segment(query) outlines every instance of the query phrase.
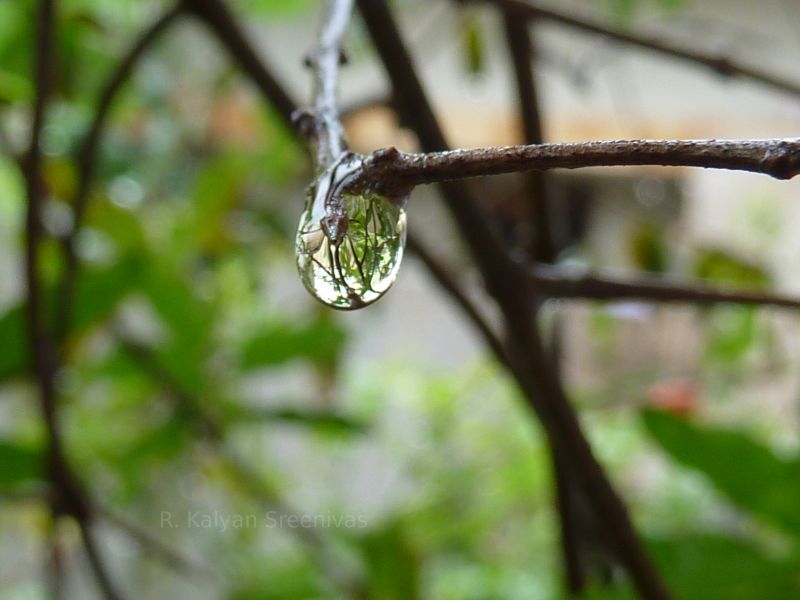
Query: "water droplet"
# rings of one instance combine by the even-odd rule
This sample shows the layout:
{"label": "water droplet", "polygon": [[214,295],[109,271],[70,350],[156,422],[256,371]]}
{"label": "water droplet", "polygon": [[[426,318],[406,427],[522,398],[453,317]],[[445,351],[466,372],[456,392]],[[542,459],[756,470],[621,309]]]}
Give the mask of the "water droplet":
{"label": "water droplet", "polygon": [[402,259],[406,238],[405,198],[392,198],[370,191],[355,194],[342,191],[349,176],[359,168],[362,160],[356,155],[348,153],[320,175],[310,189],[305,209],[301,216],[296,239],[297,266],[305,287],[320,301],[334,308],[347,310],[361,308],[379,299],[394,282]]}

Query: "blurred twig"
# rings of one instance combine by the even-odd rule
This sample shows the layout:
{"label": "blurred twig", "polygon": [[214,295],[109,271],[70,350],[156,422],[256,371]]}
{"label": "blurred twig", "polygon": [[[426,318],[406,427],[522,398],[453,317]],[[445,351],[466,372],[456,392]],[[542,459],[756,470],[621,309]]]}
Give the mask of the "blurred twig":
{"label": "blurred twig", "polygon": [[537,290],[547,298],[586,299],[595,300],[622,300],[626,299],[656,302],[677,302],[703,305],[723,303],[780,307],[794,309],[800,308],[800,298],[751,291],[723,290],[680,282],[638,278],[629,280],[589,274],[570,275],[569,271],[545,265],[536,265],[531,272],[531,278],[535,281]]}
{"label": "blurred twig", "polygon": [[577,29],[592,34],[601,36],[613,41],[687,62],[709,69],[721,77],[746,79],[794,96],[800,96],[800,84],[775,75],[769,74],[755,68],[744,65],[723,54],[715,54],[694,49],[656,37],[625,31],[601,24],[549,7],[545,8],[537,3],[523,0],[461,0],[469,2],[478,1],[497,5],[505,10],[514,12],[521,19],[549,21]]}
{"label": "blurred twig", "polygon": [[[40,249],[42,238],[41,214],[46,192],[42,175],[41,132],[44,125],[46,108],[53,89],[53,66],[55,62],[55,0],[41,0],[36,24],[35,77],[35,97],[29,149],[23,163],[28,197],[26,220],[25,273],[27,292],[26,304],[29,347],[39,394],[39,402],[47,436],[47,473],[53,489],[51,509],[55,521],[62,515],[72,516],[78,523],[94,577],[104,596],[110,600],[120,597],[98,552],[91,528],[92,507],[66,456],[57,415],[57,394],[55,384],[58,357],[53,339],[43,312],[43,297],[39,271]],[[60,567],[57,561],[51,561],[53,568],[54,589],[60,589]]]}

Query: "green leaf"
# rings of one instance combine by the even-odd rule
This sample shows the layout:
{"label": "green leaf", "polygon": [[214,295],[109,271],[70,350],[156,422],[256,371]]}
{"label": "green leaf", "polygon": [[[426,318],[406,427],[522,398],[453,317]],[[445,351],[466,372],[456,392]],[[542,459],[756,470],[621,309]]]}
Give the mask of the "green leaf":
{"label": "green leaf", "polygon": [[701,250],[695,260],[694,269],[695,276],[706,281],[721,283],[733,283],[752,288],[763,289],[769,286],[770,280],[769,274],[760,265],[747,261],[722,250],[712,249]]}
{"label": "green leaf", "polygon": [[656,226],[650,223],[640,223],[633,232],[629,242],[631,255],[637,268],[652,273],[665,273],[669,266],[669,260],[667,246],[662,231]]}
{"label": "green leaf", "polygon": [[0,317],[0,382],[9,377],[20,375],[27,368],[29,361],[29,347],[27,338],[25,313],[22,306],[15,306]]}
{"label": "green leaf", "polygon": [[41,455],[39,451],[33,447],[5,440],[0,440],[0,490],[11,490],[26,484],[42,482],[43,474]]}
{"label": "green leaf", "polygon": [[396,523],[380,531],[372,532],[359,540],[368,572],[369,598],[384,600],[413,600],[420,597],[419,590],[419,570],[417,557],[405,539],[401,525]]}
{"label": "green leaf", "polygon": [[474,12],[470,11],[464,14],[461,25],[462,31],[464,61],[468,74],[475,75],[482,73],[485,68],[485,46],[484,37],[479,18]]}
{"label": "green leaf", "polygon": [[800,460],[782,460],[769,450],[746,435],[738,432],[701,426],[662,412],[648,410],[643,413],[645,427],[656,442],[676,461],[705,475],[717,489],[739,508],[795,535],[800,536],[800,511],[797,506],[800,495]]}
{"label": "green leaf", "polygon": [[138,282],[141,271],[141,261],[136,258],[123,260],[107,268],[82,269],[79,273],[75,288],[74,312],[72,319],[72,330],[76,333],[82,333],[90,326],[108,317],[111,313]]}
{"label": "green leaf", "polygon": [[680,600],[756,600],[800,597],[800,564],[795,560],[775,560],[766,556],[756,548],[741,541],[726,537],[707,535],[696,535],[683,539],[675,539],[652,542],[649,547],[670,588]]}
{"label": "green leaf", "polygon": [[346,331],[329,318],[321,318],[307,323],[270,323],[263,326],[243,344],[240,359],[241,368],[247,370],[281,364],[291,360],[301,358],[321,362],[330,362],[335,358],[346,339]]}
{"label": "green leaf", "polygon": [[243,422],[250,423],[271,422],[290,425],[296,425],[313,429],[322,433],[343,434],[363,433],[367,427],[364,423],[330,411],[316,411],[287,408],[276,408],[254,409],[236,406],[228,409],[227,418],[233,422]]}

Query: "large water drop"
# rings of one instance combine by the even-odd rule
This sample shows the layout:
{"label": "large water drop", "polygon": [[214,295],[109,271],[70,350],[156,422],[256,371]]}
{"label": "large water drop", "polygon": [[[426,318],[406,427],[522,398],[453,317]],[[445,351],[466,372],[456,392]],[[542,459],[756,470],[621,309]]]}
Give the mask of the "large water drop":
{"label": "large water drop", "polygon": [[403,198],[397,199],[384,196],[372,191],[350,193],[346,191],[347,178],[358,169],[361,163],[357,155],[347,154],[319,176],[309,190],[306,207],[301,216],[296,239],[296,254],[298,270],[305,287],[320,301],[334,308],[346,310],[361,308],[379,299],[394,282],[402,259],[406,238],[406,218]]}

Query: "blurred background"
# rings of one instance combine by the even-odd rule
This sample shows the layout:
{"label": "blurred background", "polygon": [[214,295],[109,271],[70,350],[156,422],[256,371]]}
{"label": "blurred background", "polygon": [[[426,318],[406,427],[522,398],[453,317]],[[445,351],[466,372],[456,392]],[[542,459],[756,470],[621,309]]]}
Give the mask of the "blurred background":
{"label": "blurred background", "polygon": [[[376,306],[339,314],[315,302],[302,287],[294,266],[294,232],[311,174],[306,151],[198,21],[184,17],[144,56],[114,104],[96,164],[85,223],[75,238],[80,271],[74,321],[57,381],[66,451],[99,507],[98,543],[114,577],[131,598],[551,599],[564,596],[549,451],[538,423],[470,325],[410,254],[393,289]],[[562,320],[562,375],[588,434],[677,598],[782,599],[800,597],[799,322],[792,312],[723,305],[710,308],[621,303],[560,302],[544,309]],[[749,174],[680,169],[627,168],[555,173],[560,263],[800,294],[799,184]],[[74,522],[50,517],[40,462],[45,434],[26,360],[23,271],[25,183],[15,157],[25,152],[31,120],[35,1],[0,1],[0,598],[47,598],[47,556],[63,567],[63,598],[94,598],[97,593]],[[792,136],[800,124],[800,99],[556,25],[536,26],[536,73],[548,141],[636,138],[755,138]],[[392,4],[452,146],[515,144],[521,140],[513,75],[499,17],[489,7],[406,0]],[[156,0],[63,0],[58,7],[56,90],[42,135],[47,192],[43,276],[51,291],[65,267],[57,241],[72,230],[78,147],[91,121],[99,88],[138,33],[170,5]],[[557,6],[615,27],[650,32],[800,81],[800,5],[792,0],[573,0]],[[305,0],[237,0],[229,5],[292,96],[308,102],[311,79],[301,59],[314,43],[321,3]],[[360,22],[355,19],[339,87],[349,142],[361,152],[391,144],[414,151],[415,140],[382,102],[389,87]],[[495,312],[432,189],[417,189],[409,202],[409,226],[446,261],[489,315]],[[474,183],[501,224],[525,189],[519,177],[503,177]],[[626,583],[611,572],[609,585],[592,587],[586,598],[629,598]]]}

